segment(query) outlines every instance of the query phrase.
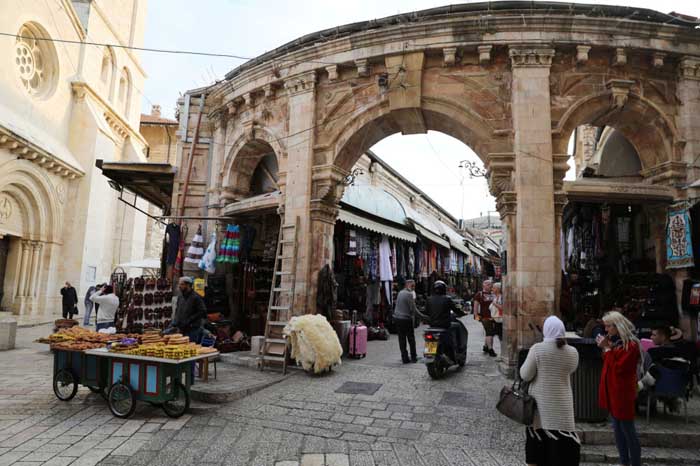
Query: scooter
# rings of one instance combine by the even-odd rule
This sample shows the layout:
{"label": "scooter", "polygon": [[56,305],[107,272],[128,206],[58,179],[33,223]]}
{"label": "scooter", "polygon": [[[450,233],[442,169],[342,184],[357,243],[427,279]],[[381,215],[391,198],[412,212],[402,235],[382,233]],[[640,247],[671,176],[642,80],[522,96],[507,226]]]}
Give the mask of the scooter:
{"label": "scooter", "polygon": [[[466,320],[466,316],[457,318],[452,312],[452,316],[451,329],[429,327],[424,332],[424,340],[425,344],[424,353],[424,359],[429,376],[434,379],[438,379],[442,378],[450,367],[455,366],[463,367],[467,361],[467,353],[468,333]],[[456,348],[452,350],[445,344],[445,340],[450,337],[450,332],[455,336]]]}

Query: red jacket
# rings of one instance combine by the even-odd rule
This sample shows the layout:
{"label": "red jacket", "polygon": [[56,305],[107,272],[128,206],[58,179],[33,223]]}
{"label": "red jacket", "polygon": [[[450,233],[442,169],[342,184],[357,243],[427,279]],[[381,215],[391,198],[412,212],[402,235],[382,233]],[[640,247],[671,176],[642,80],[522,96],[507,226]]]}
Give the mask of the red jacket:
{"label": "red jacket", "polygon": [[637,394],[637,370],[640,354],[638,344],[630,342],[626,351],[621,345],[609,351],[603,353],[604,361],[599,389],[599,405],[603,408],[608,410],[613,417],[619,420],[634,420],[635,412],[635,402]]}

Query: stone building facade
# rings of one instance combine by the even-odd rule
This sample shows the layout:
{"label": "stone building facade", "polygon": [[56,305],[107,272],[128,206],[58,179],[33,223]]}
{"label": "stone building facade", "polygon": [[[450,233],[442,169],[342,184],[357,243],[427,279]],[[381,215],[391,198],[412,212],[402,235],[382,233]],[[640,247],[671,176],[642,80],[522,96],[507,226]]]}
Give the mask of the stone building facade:
{"label": "stone building facade", "polygon": [[[280,166],[280,209],[287,223],[297,216],[301,219],[297,254],[295,307],[298,312],[314,312],[315,297],[314,275],[331,258],[333,229],[346,176],[365,151],[381,139],[395,133],[413,134],[435,129],[465,142],[483,160],[504,227],[507,253],[505,343],[511,364],[517,348],[530,345],[538,337],[529,327],[556,310],[561,280],[559,250],[562,211],[571,186],[564,184],[571,134],[582,125],[609,126],[619,131],[635,147],[641,163],[640,180],[618,186],[607,185],[591,187],[629,197],[659,196],[673,201],[697,195],[688,185],[699,177],[695,165],[700,148],[700,37],[694,25],[658,12],[634,8],[524,2],[495,3],[456,5],[341,27],[312,34],[259,57],[230,72],[221,83],[188,92],[180,104],[179,157],[188,156],[197,132],[188,198],[182,203],[183,170],[176,181],[173,203],[190,215],[219,215],[227,204],[247,196],[253,171],[263,155],[274,151]],[[678,282],[685,276],[682,271],[672,273]]]}
{"label": "stone building facade", "polygon": [[[8,0],[0,5],[0,31],[15,32],[17,37],[0,37],[0,47],[3,63],[0,67],[0,249],[0,288],[3,292],[1,306],[25,319],[46,319],[60,313],[60,286],[69,280],[83,297],[89,285],[108,280],[115,264],[143,256],[146,219],[118,201],[117,194],[95,166],[95,159],[145,161],[147,143],[139,131],[140,103],[145,74],[137,54],[132,50],[85,44],[90,42],[143,46],[146,1],[142,0],[116,0],[108,2],[85,0]],[[59,43],[50,39],[70,40],[78,43]]]}

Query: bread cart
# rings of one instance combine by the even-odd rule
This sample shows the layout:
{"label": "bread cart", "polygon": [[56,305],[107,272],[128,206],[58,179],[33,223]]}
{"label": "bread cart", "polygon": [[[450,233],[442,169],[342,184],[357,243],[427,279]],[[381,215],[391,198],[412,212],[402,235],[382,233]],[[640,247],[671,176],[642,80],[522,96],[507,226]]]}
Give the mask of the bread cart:
{"label": "bread cart", "polygon": [[167,416],[176,418],[182,416],[190,406],[190,389],[193,373],[193,364],[197,361],[218,356],[219,352],[214,352],[181,359],[174,359],[126,354],[117,352],[110,352],[105,348],[84,351],[86,356],[96,358],[105,368],[105,383],[109,388],[106,392],[106,398],[111,412],[117,417],[126,418],[133,414],[138,400],[162,407]]}
{"label": "bread cart", "polygon": [[56,348],[52,346],[51,349],[54,355],[53,374],[53,390],[57,398],[63,401],[69,401],[76,395],[79,384],[85,386],[95,393],[99,393],[104,397],[106,397],[108,387],[107,382],[107,366],[104,361],[95,356],[86,354],[85,350],[74,350],[62,348]]}

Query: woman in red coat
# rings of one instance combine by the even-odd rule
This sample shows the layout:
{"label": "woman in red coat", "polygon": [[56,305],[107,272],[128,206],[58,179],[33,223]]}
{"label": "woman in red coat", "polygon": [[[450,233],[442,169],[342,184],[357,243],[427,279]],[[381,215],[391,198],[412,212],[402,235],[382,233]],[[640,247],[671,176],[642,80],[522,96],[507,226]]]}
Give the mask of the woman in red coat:
{"label": "woman in red coat", "polygon": [[597,337],[598,346],[603,350],[603,358],[604,362],[599,389],[599,403],[601,407],[607,409],[611,415],[617,447],[620,457],[620,464],[624,466],[641,466],[641,447],[634,423],[638,368],[641,361],[641,345],[634,333],[634,325],[619,312],[614,311],[606,314],[603,319],[607,335]]}

